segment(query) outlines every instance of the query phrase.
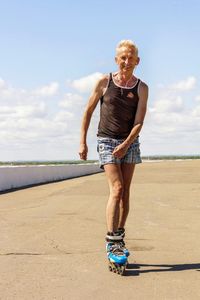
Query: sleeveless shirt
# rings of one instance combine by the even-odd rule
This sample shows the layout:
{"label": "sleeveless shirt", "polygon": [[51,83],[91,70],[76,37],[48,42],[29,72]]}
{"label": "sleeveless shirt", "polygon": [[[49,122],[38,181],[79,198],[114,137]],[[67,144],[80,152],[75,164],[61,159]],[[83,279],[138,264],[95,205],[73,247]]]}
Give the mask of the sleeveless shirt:
{"label": "sleeveless shirt", "polygon": [[100,137],[107,137],[117,139],[123,139],[127,137],[130,133],[133,127],[135,119],[139,98],[138,93],[138,86],[140,82],[139,78],[136,83],[133,87],[121,87],[114,82],[111,72],[110,76],[106,92],[100,99],[100,119],[98,127],[98,131],[97,136]]}

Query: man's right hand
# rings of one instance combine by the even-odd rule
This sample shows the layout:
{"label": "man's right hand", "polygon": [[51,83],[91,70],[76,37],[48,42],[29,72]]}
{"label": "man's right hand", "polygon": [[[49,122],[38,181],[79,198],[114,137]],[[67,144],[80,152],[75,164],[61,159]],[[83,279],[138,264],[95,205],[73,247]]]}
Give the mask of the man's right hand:
{"label": "man's right hand", "polygon": [[87,156],[88,150],[87,144],[80,144],[79,153],[80,159],[85,160],[87,160]]}

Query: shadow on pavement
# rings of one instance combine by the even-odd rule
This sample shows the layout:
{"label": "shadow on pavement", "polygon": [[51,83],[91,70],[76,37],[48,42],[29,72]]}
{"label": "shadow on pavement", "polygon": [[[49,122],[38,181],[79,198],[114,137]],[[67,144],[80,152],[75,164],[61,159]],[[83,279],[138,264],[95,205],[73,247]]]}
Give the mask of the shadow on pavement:
{"label": "shadow on pavement", "polygon": [[[139,276],[139,275],[144,273],[161,272],[169,272],[173,271],[174,272],[178,271],[193,270],[200,271],[200,263],[186,264],[177,264],[173,265],[165,264],[155,264],[157,265],[151,264],[135,264],[129,263],[126,269],[125,277],[126,276]],[[141,268],[145,268],[146,269],[141,269]]]}

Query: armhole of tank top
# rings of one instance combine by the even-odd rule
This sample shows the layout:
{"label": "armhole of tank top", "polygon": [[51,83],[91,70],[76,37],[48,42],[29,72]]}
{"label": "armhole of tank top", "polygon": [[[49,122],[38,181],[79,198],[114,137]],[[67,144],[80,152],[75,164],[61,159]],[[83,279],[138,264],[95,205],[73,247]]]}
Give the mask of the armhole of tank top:
{"label": "armhole of tank top", "polygon": [[110,81],[111,77],[111,72],[109,75],[108,81],[106,87],[102,96],[104,96],[109,86]]}
{"label": "armhole of tank top", "polygon": [[139,94],[141,81],[139,78],[139,81],[137,89],[138,98],[139,98]]}

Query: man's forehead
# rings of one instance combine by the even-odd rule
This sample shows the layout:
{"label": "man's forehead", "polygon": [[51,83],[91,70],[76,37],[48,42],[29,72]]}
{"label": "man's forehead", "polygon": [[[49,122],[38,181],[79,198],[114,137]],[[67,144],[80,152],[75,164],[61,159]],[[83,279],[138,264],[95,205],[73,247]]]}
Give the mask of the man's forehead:
{"label": "man's forehead", "polygon": [[123,47],[119,48],[117,52],[117,56],[126,55],[132,55],[136,56],[136,51],[133,49],[129,47]]}

